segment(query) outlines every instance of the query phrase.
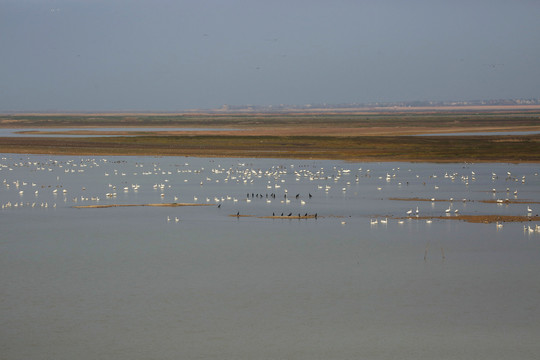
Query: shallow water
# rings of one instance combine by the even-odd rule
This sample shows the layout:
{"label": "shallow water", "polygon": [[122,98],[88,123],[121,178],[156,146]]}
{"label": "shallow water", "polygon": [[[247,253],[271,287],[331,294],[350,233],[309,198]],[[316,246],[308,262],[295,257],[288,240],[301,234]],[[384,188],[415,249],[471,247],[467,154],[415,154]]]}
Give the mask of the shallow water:
{"label": "shallow water", "polygon": [[540,131],[497,131],[495,132],[466,132],[446,133],[442,133],[420,134],[414,136],[489,136],[512,135],[533,135],[540,134]]}
{"label": "shallow water", "polygon": [[0,137],[82,137],[101,137],[124,136],[133,136],[131,135],[117,135],[95,134],[64,134],[60,135],[56,134],[36,133],[26,133],[29,131],[46,131],[63,132],[78,131],[101,132],[123,132],[127,131],[132,132],[155,132],[178,131],[243,131],[240,129],[208,128],[181,128],[175,127],[171,128],[159,127],[115,127],[69,128],[55,128],[47,127],[45,128],[0,128]]}
{"label": "shallow water", "polygon": [[[539,166],[528,164],[448,164],[372,163],[262,159],[205,159],[182,157],[109,157],[31,156],[3,154],[0,161],[0,284],[0,350],[4,359],[149,359],[207,358],[212,359],[349,359],[354,358],[463,359],[534,359],[539,352],[540,320],[540,233],[524,232],[522,223],[506,223],[499,229],[493,224],[472,224],[448,220],[404,220],[403,224],[392,218],[418,206],[420,215],[442,215],[450,205],[464,214],[527,215],[527,204],[483,204],[477,200],[505,198],[524,200],[540,201]],[[144,207],[75,209],[73,205],[162,203],[191,202],[216,204],[208,207]],[[258,217],[283,214],[318,214],[318,219],[269,219]],[[389,197],[455,199],[451,202],[391,201]],[[389,217],[387,224],[370,225],[370,219]],[[540,204],[529,204],[536,215]],[[238,213],[254,217],[229,216]]]}

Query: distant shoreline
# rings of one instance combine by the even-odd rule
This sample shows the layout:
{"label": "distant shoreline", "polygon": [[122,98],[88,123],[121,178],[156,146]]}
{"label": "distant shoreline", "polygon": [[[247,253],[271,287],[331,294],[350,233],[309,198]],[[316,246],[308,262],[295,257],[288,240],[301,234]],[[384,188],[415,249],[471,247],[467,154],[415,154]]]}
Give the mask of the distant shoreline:
{"label": "distant shoreline", "polygon": [[101,111],[8,111],[0,112],[0,116],[61,116],[65,115],[84,116],[136,116],[140,115],[153,116],[188,115],[229,115],[264,114],[268,115],[277,114],[281,115],[294,114],[366,114],[418,113],[433,112],[439,113],[444,112],[500,112],[517,111],[521,112],[534,111],[540,111],[540,104],[523,104],[501,105],[455,105],[433,106],[408,106],[404,105],[388,106],[332,107],[327,108],[313,107],[308,107],[273,109],[270,107],[258,106],[242,108],[234,108],[229,110],[223,109],[196,109],[176,111]]}
{"label": "distant shoreline", "polygon": [[[488,112],[434,113],[425,112],[389,113],[376,112],[367,114],[350,113],[338,114],[315,113],[311,114],[212,114],[154,115],[144,114],[122,115],[65,115],[0,115],[0,128],[40,129],[41,133],[59,136],[47,137],[0,137],[0,152],[27,154],[175,156],[322,159],[383,162],[396,161],[421,162],[540,162],[540,134],[476,135],[459,135],[459,133],[482,132],[540,131],[540,105],[537,111]],[[95,128],[121,127],[122,131],[96,131]],[[94,137],[67,137],[68,134],[105,135]],[[82,129],[55,133],[55,128]],[[200,130],[182,132],[182,128],[196,128]],[[447,134],[420,137],[419,134]],[[165,131],[155,130],[160,128],[170,128]],[[130,132],[133,127],[142,128]],[[144,131],[144,127],[155,128]]]}

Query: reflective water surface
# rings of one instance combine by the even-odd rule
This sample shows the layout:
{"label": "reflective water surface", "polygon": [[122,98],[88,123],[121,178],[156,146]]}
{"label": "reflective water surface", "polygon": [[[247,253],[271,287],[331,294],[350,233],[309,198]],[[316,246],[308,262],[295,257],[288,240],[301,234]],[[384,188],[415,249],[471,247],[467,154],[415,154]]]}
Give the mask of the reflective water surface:
{"label": "reflective water surface", "polygon": [[[195,128],[163,127],[107,127],[73,128],[55,128],[47,127],[45,128],[0,128],[0,137],[58,137],[58,134],[36,133],[28,133],[28,131],[65,132],[77,131],[100,132],[151,132],[182,131],[243,131],[240,129],[212,128]],[[132,136],[130,135],[117,135],[95,134],[62,134],[61,137],[98,137],[121,136]]]}
{"label": "reflective water surface", "polygon": [[[421,164],[259,159],[205,159],[182,157],[107,157],[35,156],[0,154],[0,317],[0,349],[3,359],[357,359],[535,359],[540,351],[540,233],[534,231],[536,223],[474,224],[449,220],[418,221],[413,214],[434,215],[477,214],[523,215],[540,213],[540,169],[534,164]],[[211,206],[78,208],[72,206],[86,205],[175,203],[207,204]],[[482,203],[478,200],[507,199],[531,201],[527,204]],[[390,199],[414,197],[449,201],[399,201]],[[298,219],[298,215],[316,214],[318,218]],[[283,213],[286,219],[265,218]],[[397,220],[411,210],[412,218]]]}
{"label": "reflective water surface", "polygon": [[509,135],[533,135],[540,134],[540,131],[496,131],[494,132],[468,132],[446,133],[441,133],[421,134],[415,136],[486,136]]}

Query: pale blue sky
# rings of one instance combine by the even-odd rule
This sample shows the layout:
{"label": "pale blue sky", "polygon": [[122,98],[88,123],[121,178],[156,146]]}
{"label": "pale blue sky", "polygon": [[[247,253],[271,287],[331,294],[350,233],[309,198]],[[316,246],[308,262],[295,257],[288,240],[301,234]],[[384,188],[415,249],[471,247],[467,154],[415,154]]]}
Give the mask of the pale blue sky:
{"label": "pale blue sky", "polygon": [[212,0],[175,1],[157,0],[0,0],[0,111],[175,111],[216,108],[224,104],[239,105],[245,104],[262,105],[428,100],[460,100],[540,97],[540,1],[498,1],[494,0],[446,1],[429,0],[389,1]]}

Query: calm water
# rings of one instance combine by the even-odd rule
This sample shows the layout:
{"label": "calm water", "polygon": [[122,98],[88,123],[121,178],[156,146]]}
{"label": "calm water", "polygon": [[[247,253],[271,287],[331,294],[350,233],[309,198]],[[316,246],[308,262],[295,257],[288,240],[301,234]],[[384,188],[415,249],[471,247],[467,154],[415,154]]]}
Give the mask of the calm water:
{"label": "calm water", "polygon": [[500,131],[496,132],[469,132],[447,133],[438,133],[426,134],[414,135],[417,136],[480,136],[515,135],[533,135],[540,134],[540,131]]}
{"label": "calm water", "polygon": [[153,132],[160,131],[158,132],[175,131],[243,131],[240,129],[208,128],[175,128],[153,127],[122,127],[118,128],[112,127],[90,128],[52,128],[48,127],[46,128],[35,128],[31,129],[27,128],[0,128],[0,137],[56,137],[60,136],[65,137],[99,137],[122,136],[131,136],[129,135],[114,135],[96,134],[98,135],[86,134],[81,135],[73,134],[64,134],[60,135],[56,134],[35,134],[23,133],[26,131],[50,131],[61,132],[76,131],[107,132],[111,131],[122,132],[126,131],[137,132]]}
{"label": "calm water", "polygon": [[[524,232],[522,223],[506,223],[499,229],[493,224],[472,224],[448,220],[406,220],[401,224],[391,216],[402,216],[418,206],[420,215],[442,215],[449,206],[463,214],[486,214],[527,215],[527,206],[540,213],[540,204],[485,204],[477,201],[504,198],[540,201],[539,165],[367,163],[263,159],[203,159],[183,157],[110,157],[102,158],[0,154],[0,351],[2,359],[498,359],[536,359],[540,351],[540,233]],[[215,203],[209,207],[139,207],[76,209],[73,205],[158,203],[163,202]],[[389,197],[455,199],[451,202],[389,201]],[[271,219],[258,218],[282,212],[292,219]],[[317,219],[293,219],[299,213],[319,214]],[[387,224],[370,225],[370,219],[389,217]],[[239,213],[256,217],[229,216]]]}
{"label": "calm water", "polygon": [[[24,131],[55,131],[62,132],[87,130],[90,131],[98,131],[102,132],[113,131],[121,132],[126,131],[138,132],[145,131],[149,131],[153,132],[158,131],[164,132],[165,131],[242,131],[242,129],[207,128],[187,128],[135,127],[122,127],[120,128],[106,127],[100,128],[36,128],[32,129],[24,128],[0,128],[0,137],[57,137],[60,135],[50,134],[36,134],[20,133]],[[499,132],[472,132],[450,133],[440,133],[411,135],[414,136],[484,136],[507,135],[531,135],[540,134],[540,131],[501,131]],[[61,137],[97,137],[120,136],[130,136],[128,135],[90,135],[62,134]]]}

